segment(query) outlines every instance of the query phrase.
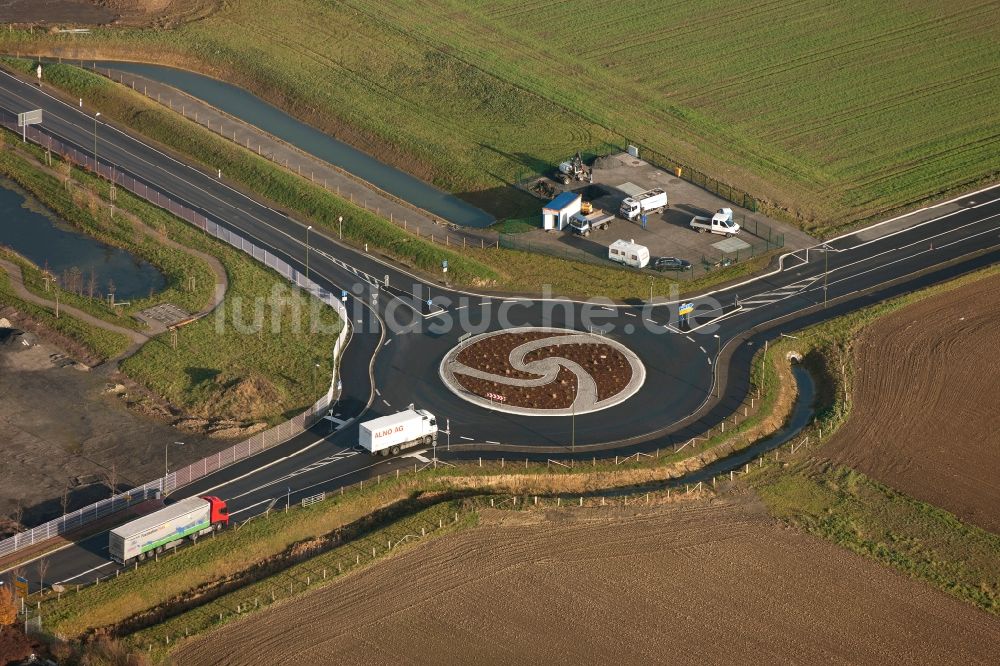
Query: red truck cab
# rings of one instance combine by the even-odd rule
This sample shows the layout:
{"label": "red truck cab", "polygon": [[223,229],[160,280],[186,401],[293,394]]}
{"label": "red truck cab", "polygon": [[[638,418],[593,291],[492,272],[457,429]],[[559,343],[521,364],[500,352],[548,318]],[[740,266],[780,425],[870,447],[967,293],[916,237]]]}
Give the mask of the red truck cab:
{"label": "red truck cab", "polygon": [[210,520],[212,525],[221,524],[227,527],[229,519],[228,509],[226,503],[218,497],[212,496],[205,496],[201,498],[210,503]]}

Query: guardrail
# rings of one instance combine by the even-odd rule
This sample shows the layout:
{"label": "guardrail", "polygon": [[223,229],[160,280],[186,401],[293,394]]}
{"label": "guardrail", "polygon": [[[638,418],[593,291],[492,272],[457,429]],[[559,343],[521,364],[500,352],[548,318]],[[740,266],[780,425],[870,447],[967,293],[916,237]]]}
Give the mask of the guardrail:
{"label": "guardrail", "polygon": [[[67,161],[94,172],[152,204],[168,211],[218,239],[244,252],[334,309],[344,323],[333,348],[333,371],[328,391],[304,412],[288,421],[160,478],[19,533],[0,541],[0,556],[8,555],[39,542],[66,533],[143,501],[160,496],[281,443],[305,430],[321,418],[324,410],[331,404],[337,391],[340,357],[350,329],[350,318],[340,299],[318,285],[282,259],[141,181],[109,165],[95,163],[94,157],[29,126],[24,134],[28,140],[59,155]],[[16,132],[16,116],[0,109],[0,125]]]}

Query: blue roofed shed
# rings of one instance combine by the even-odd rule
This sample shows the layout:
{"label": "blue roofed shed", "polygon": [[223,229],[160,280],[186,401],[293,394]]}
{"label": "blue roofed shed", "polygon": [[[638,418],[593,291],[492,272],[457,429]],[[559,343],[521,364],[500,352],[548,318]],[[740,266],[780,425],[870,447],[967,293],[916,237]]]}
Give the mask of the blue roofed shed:
{"label": "blue roofed shed", "polygon": [[573,192],[563,192],[542,209],[542,225],[544,230],[562,230],[569,222],[571,217],[581,211],[582,201],[581,195]]}

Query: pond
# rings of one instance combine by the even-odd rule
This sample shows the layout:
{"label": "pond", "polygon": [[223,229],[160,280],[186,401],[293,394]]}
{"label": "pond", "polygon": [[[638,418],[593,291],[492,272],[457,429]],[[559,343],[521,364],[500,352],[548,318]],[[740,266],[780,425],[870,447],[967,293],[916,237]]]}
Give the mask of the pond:
{"label": "pond", "polygon": [[103,243],[81,232],[57,217],[12,181],[0,177],[0,246],[11,248],[40,267],[46,268],[58,277],[63,288],[85,294],[94,286],[94,294],[107,294],[113,285],[116,300],[121,301],[144,297],[163,289],[167,279],[156,267],[124,250]]}

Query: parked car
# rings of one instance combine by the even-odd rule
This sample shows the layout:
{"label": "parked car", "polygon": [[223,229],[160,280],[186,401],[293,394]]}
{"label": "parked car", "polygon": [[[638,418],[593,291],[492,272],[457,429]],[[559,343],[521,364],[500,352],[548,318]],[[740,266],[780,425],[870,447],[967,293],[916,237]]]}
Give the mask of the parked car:
{"label": "parked car", "polygon": [[691,269],[691,263],[685,260],[673,257],[656,257],[651,264],[650,267],[658,271],[685,271]]}

